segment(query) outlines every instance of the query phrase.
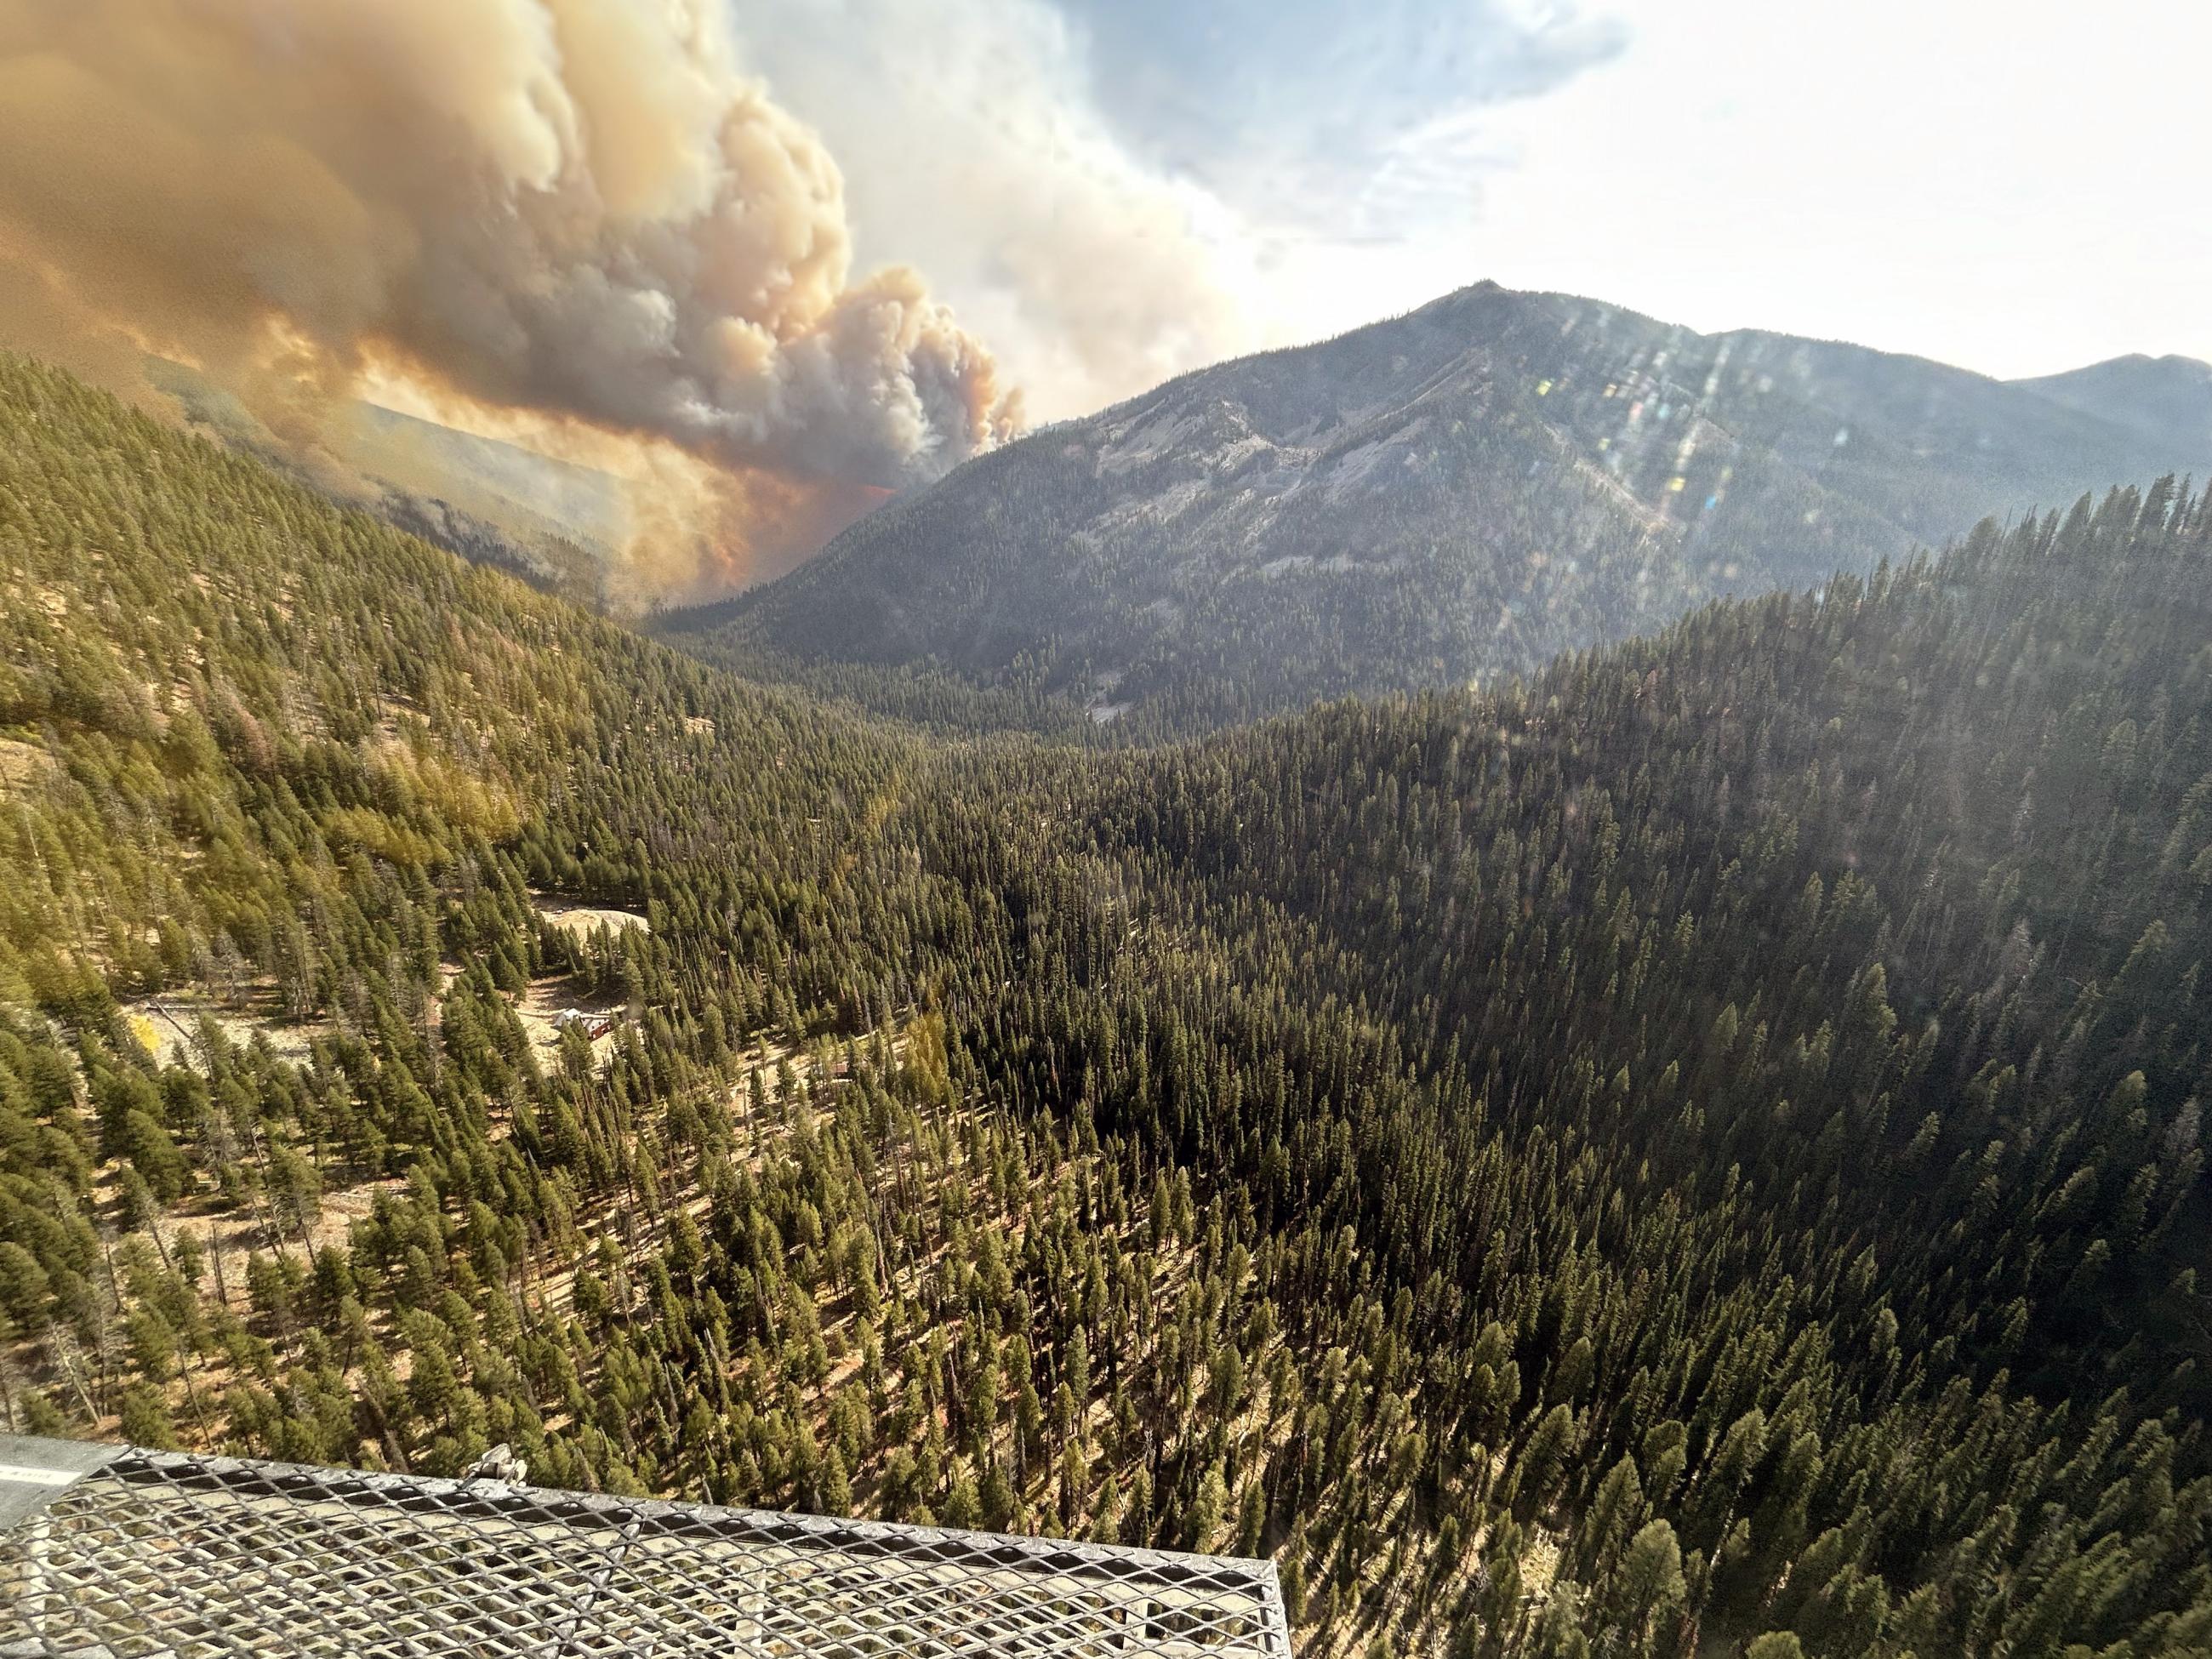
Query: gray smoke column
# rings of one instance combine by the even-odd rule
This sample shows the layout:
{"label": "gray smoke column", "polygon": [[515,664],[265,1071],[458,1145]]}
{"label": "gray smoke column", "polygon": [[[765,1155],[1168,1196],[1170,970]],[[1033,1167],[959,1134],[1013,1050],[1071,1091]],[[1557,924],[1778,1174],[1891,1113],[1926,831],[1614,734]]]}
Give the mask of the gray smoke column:
{"label": "gray smoke column", "polygon": [[337,396],[394,386],[477,428],[607,464],[651,498],[637,579],[653,592],[696,593],[733,586],[896,487],[938,473],[1019,429],[1018,400],[999,386],[991,355],[903,268],[854,279],[841,176],[822,144],[741,70],[719,0],[0,0],[0,325],[22,343],[94,365],[147,350],[185,358],[236,390],[273,426],[305,444]]}

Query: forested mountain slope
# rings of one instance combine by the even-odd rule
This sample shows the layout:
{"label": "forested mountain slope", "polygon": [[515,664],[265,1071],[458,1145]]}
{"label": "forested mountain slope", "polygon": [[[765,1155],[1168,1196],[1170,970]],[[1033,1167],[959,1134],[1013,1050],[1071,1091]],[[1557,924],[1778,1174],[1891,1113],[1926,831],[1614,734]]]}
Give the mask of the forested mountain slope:
{"label": "forested mountain slope", "polygon": [[447,1472],[507,1439],[542,1481],[1273,1553],[1304,1654],[2182,1656],[2210,1644],[2203,1139],[2212,821],[2207,506],[2162,485],[1809,597],[1722,605],[1500,693],[1340,706],[1186,746],[1101,756],[1013,741],[939,746],[744,685],[315,498],[33,365],[0,363],[0,1396],[7,1424]]}
{"label": "forested mountain slope", "polygon": [[2212,364],[2174,354],[2154,357],[2136,353],[2060,374],[2012,382],[2053,401],[2137,430],[2161,441],[2182,439],[2203,450],[2212,447]]}
{"label": "forested mountain slope", "polygon": [[923,706],[908,676],[933,667],[1023,699],[1043,690],[1139,734],[1200,728],[1346,692],[1449,685],[1535,669],[1563,650],[1656,627],[1710,597],[1801,586],[1964,532],[1982,515],[2065,503],[2086,489],[2212,465],[2212,433],[2123,419],[2124,392],[2094,409],[1919,359],[1768,333],[1699,334],[1593,301],[1482,285],[1321,344],[1262,355],[1197,372],[1102,414],[1038,432],[862,520],[791,576],[723,606],[663,618],[665,635],[715,659],[853,690],[907,712]]}
{"label": "forested mountain slope", "polygon": [[[1291,1323],[1350,1288],[1319,1269],[1334,1236],[1401,1302],[1434,1485],[1402,1472],[1407,1509],[1451,1511],[1450,1492],[1486,1493],[1462,1514],[1508,1547],[1491,1583],[1509,1583],[1527,1538],[1554,1528],[1589,1619],[1632,1650],[1680,1651],[1690,1633],[1723,1652],[1764,1626],[1794,1624],[1813,1652],[2195,1651],[2206,1641],[2207,1199],[2201,1103],[2212,1076],[2204,965],[2212,951],[2212,514],[2164,487],[1971,541],[1945,562],[1697,615],[1662,638],[1572,661],[1504,698],[1353,705],[1136,760],[1067,805],[1093,855],[1158,899],[1119,946],[1177,988],[1178,1016],[1127,1007],[1105,1036],[1049,1051],[1059,1073],[1087,1069],[1101,1127],[1161,1133],[1251,1198],[1261,1226],[1310,1240]],[[1676,1549],[1685,1582],[1671,1632],[1643,1621]],[[1068,973],[1097,982],[1096,935]]]}
{"label": "forested mountain slope", "polygon": [[606,602],[607,572],[628,535],[628,514],[617,482],[602,473],[361,401],[343,402],[326,410],[313,463],[275,434],[240,399],[197,371],[157,357],[145,364],[149,384],[169,398],[190,425],[234,449],[314,485],[331,485],[333,466],[344,475],[337,487],[343,504],[364,506],[386,521],[475,561],[519,574],[532,584],[595,606]]}

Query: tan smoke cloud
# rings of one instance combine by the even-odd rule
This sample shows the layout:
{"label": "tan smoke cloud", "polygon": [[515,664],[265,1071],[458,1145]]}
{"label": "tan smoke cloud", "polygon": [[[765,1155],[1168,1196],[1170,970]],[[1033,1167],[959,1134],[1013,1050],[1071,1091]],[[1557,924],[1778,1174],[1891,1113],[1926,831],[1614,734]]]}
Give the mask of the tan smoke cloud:
{"label": "tan smoke cloud", "polygon": [[1081,416],[1206,362],[1312,334],[1279,311],[1279,268],[1262,269],[1264,232],[1202,187],[1134,154],[1103,118],[1085,40],[1058,0],[747,0],[732,10],[744,56],[770,77],[781,98],[820,131],[848,170],[848,191],[864,246],[898,251],[961,298],[962,314],[1020,368],[1030,408],[1048,418]]}
{"label": "tan smoke cloud", "polygon": [[623,579],[644,595],[722,590],[791,558],[882,491],[942,471],[1018,429],[1018,400],[999,386],[991,356],[903,269],[854,280],[842,177],[823,146],[739,70],[719,0],[0,0],[0,325],[22,344],[113,365],[123,344],[187,360],[237,392],[280,434],[311,443],[331,401],[369,381],[412,386],[473,429],[606,467],[629,482],[635,557]]}

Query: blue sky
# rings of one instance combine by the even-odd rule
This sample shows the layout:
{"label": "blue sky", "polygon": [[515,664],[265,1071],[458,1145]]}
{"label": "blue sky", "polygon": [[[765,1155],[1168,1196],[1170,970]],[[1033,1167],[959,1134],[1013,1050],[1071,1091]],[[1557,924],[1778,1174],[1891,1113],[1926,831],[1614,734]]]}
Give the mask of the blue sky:
{"label": "blue sky", "polygon": [[2212,229],[2201,164],[2212,151],[2212,9],[2179,0],[750,0],[736,13],[750,64],[839,158],[864,259],[911,262],[999,351],[1044,416],[1077,413],[1228,353],[1336,332],[1480,278],[1589,294],[1705,329],[1759,325],[1917,352],[2002,375],[2041,373],[2134,349],[2212,357]]}
{"label": "blue sky", "polygon": [[[1437,207],[1417,187],[1376,194],[1395,155],[1431,125],[1514,100],[1545,95],[1625,49],[1629,33],[1618,19],[1553,9],[1537,12],[1500,0],[1376,0],[1358,6],[1315,0],[1222,0],[1198,5],[1168,0],[1054,0],[1078,29],[1098,106],[1122,140],[1154,165],[1194,178],[1247,210],[1316,234],[1387,240]],[[1431,182],[1447,192],[1455,182],[1447,173]]]}

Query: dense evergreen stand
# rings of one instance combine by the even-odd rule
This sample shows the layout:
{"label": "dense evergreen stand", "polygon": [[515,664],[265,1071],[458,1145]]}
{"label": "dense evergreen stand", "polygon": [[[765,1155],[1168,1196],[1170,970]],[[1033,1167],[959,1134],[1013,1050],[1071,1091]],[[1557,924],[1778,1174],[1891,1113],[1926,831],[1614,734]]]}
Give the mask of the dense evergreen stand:
{"label": "dense evergreen stand", "polygon": [[[1311,1653],[2182,1656],[2212,1647],[2203,1098],[2212,1029],[2212,509],[2167,480],[1804,595],[1711,607],[1655,638],[1566,659],[1498,693],[1339,704],[1176,748],[1097,754],[1014,734],[956,744],[732,678],[325,501],[33,363],[0,362],[0,1392],[7,1425],[448,1474],[506,1439],[541,1482],[1273,1554]],[[541,1042],[522,1016],[558,1004],[603,1012],[614,1033]],[[545,914],[554,898],[629,912],[649,925],[574,933]]]}

